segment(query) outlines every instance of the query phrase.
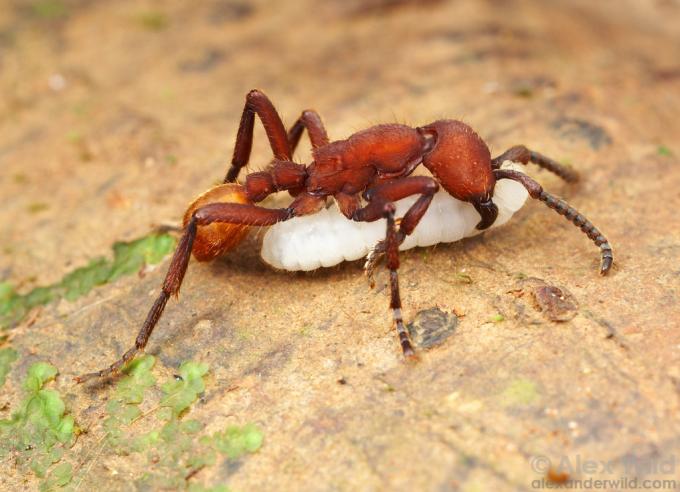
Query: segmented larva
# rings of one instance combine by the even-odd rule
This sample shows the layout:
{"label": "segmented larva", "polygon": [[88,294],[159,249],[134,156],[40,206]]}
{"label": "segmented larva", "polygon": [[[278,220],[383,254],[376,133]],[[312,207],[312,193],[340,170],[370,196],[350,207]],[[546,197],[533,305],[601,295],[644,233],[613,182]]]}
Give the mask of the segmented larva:
{"label": "segmented larva", "polygon": [[[371,223],[351,221],[341,214],[334,203],[328,208],[312,215],[293,218],[270,227],[263,239],[261,255],[265,262],[276,268],[291,271],[308,271],[336,265],[344,261],[357,260],[366,256],[376,243],[385,237],[386,224],[384,219]],[[452,242],[481,233],[476,227],[481,217],[471,204],[457,200],[442,189],[434,197],[425,215],[413,232],[400,246],[400,250]],[[496,183],[493,199],[499,210],[498,216],[492,228],[505,224],[524,204],[528,196],[526,189],[518,182],[510,180],[501,180]],[[401,217],[419,197],[413,196],[396,202],[397,217]],[[506,161],[502,168],[521,170],[520,166]]]}

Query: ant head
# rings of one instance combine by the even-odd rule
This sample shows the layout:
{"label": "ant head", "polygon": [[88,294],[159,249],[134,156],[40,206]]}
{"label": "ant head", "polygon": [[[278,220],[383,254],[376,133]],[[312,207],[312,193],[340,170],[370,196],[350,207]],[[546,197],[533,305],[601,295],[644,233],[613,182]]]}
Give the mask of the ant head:
{"label": "ant head", "polygon": [[495,183],[495,178],[492,170],[490,152],[486,144],[468,125],[456,120],[440,120],[417,129],[427,139],[431,150],[423,157],[423,164],[452,196],[460,200],[472,203],[483,218],[477,226],[478,229],[485,229],[492,225],[498,215],[498,210],[492,199]]}

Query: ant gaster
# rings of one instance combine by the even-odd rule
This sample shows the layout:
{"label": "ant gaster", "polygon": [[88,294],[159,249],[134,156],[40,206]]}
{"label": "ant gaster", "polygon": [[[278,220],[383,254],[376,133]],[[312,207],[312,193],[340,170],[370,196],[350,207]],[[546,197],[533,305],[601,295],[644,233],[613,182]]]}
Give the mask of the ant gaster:
{"label": "ant gaster", "polygon": [[[327,197],[332,197],[348,220],[369,222],[387,218],[386,236],[369,255],[369,269],[373,268],[377,258],[384,255],[390,274],[391,308],[404,356],[414,356],[414,350],[402,320],[398,278],[399,257],[398,248],[405,237],[414,231],[440,186],[456,199],[471,203],[480,214],[478,229],[486,229],[494,223],[499,211],[493,201],[494,187],[497,180],[508,179],[520,182],[532,198],[540,200],[576,225],[599,247],[601,254],[600,274],[609,272],[613,261],[612,250],[607,240],[593,224],[565,202],[549,194],[532,178],[518,171],[501,169],[501,164],[507,160],[525,164],[532,162],[571,182],[579,178],[574,171],[543,155],[518,145],[493,159],[483,140],[466,124],[453,120],[440,120],[415,129],[401,124],[377,125],[354,134],[347,139],[330,142],[321,120],[315,111],[305,110],[287,133],[270,99],[259,90],[252,90],[247,96],[238,131],[231,165],[223,184],[206,192],[191,204],[184,217],[184,231],[172,259],[159,296],[153,305],[132,347],[121,358],[106,369],[76,378],[79,383],[89,378],[113,375],[144,348],[171,295],[178,294],[191,254],[201,261],[211,260],[236,246],[244,237],[248,226],[268,226],[299,216],[314,214],[326,206]],[[262,120],[274,157],[266,170],[247,174],[243,187],[226,184],[235,182],[242,168],[248,163],[252,146],[255,114]],[[311,141],[313,161],[307,166],[293,162],[292,156],[305,128]],[[286,190],[295,198],[287,208],[270,209],[254,205],[271,194]],[[395,221],[395,202],[413,194],[419,197],[399,221]],[[427,168],[433,176],[410,176],[420,163]]]}

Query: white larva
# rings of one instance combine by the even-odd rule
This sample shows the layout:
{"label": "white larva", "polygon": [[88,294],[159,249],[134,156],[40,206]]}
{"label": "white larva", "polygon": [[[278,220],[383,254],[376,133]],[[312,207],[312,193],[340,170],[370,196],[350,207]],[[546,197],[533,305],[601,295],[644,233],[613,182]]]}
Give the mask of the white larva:
{"label": "white larva", "polygon": [[[293,218],[270,227],[263,239],[261,255],[265,262],[276,268],[291,271],[308,271],[336,265],[344,261],[357,260],[366,256],[376,243],[385,237],[385,219],[369,223],[351,221],[341,214],[334,203],[328,208],[312,215]],[[430,246],[440,243],[454,242],[481,233],[476,227],[481,217],[471,204],[455,199],[441,188],[433,199],[426,213],[414,231],[400,246],[400,250]],[[524,204],[528,196],[526,189],[519,183],[511,180],[501,180],[496,183],[493,199],[499,210],[498,216],[492,228],[505,224]],[[414,196],[396,202],[398,217],[402,217],[418,197]],[[520,166],[507,161],[502,168],[521,170]]]}

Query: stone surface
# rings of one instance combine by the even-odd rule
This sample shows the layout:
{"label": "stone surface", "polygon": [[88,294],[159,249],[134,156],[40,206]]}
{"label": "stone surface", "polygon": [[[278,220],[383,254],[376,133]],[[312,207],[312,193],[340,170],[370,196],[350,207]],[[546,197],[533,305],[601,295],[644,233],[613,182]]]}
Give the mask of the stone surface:
{"label": "stone surface", "polygon": [[[24,289],[57,281],[67,272],[109,252],[112,242],[141,236],[160,223],[179,220],[188,202],[225,175],[246,91],[256,86],[268,93],[289,125],[308,106],[321,112],[331,137],[341,138],[376,122],[423,124],[443,117],[461,118],[478,130],[496,155],[518,142],[573,165],[585,179],[575,187],[534,168],[527,170],[550,190],[568,200],[604,231],[614,247],[615,267],[608,278],[598,277],[598,251],[578,230],[539,203],[529,203],[507,226],[474,239],[403,253],[401,271],[405,320],[434,307],[461,317],[448,341],[423,353],[417,365],[404,364],[389,315],[385,273],[380,272],[376,290],[368,290],[358,262],[303,275],[268,270],[258,259],[259,235],[254,233],[238,250],[212,264],[191,264],[178,301],[171,301],[147,351],[160,359],[154,370],[159,379],[172,375],[182,360],[194,359],[211,364],[206,393],[190,414],[213,429],[225,423],[257,422],[266,436],[261,450],[236,466],[209,466],[190,478],[191,483],[227,483],[237,490],[530,490],[533,480],[561,476],[542,459],[611,461],[613,472],[573,469],[573,478],[680,478],[678,471],[649,474],[625,470],[626,458],[679,459],[680,334],[677,314],[680,289],[680,120],[680,5],[674,1],[474,1],[230,2],[226,1],[141,3],[128,0],[95,2],[73,0],[55,17],[27,2],[6,1],[0,11],[0,238],[0,278]],[[3,419],[18,399],[21,377],[30,363],[47,359],[61,369],[58,385],[78,423],[87,430],[72,451],[87,471],[80,489],[129,490],[148,463],[95,450],[110,386],[74,386],[71,377],[107,364],[131,344],[165,273],[168,261],[142,278],[126,277],[77,301],[44,307],[10,333],[9,343],[21,354],[2,390]],[[549,322],[526,298],[515,296],[528,276],[568,289],[579,307],[571,321]],[[0,466],[4,489],[37,488],[6,461]],[[258,123],[252,169],[265,165],[270,155]],[[296,159],[309,161],[306,139]]]}

